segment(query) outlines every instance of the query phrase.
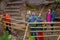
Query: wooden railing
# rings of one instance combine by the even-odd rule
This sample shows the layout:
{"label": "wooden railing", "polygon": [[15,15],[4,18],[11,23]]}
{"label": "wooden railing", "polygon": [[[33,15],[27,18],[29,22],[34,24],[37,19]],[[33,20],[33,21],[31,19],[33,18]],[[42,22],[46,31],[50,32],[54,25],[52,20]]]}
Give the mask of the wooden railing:
{"label": "wooden railing", "polygon": [[[28,30],[30,29],[28,28],[55,28],[53,29],[58,28],[60,28],[60,26],[56,26],[50,27],[29,27],[30,24],[36,25],[37,24],[47,24],[45,25],[54,24],[60,24],[60,22],[29,22],[31,23],[27,23],[27,24],[24,37],[23,40],[26,40]],[[50,37],[54,37],[52,36],[56,37],[54,36],[58,37],[57,40],[59,40],[60,38],[60,33],[59,35],[57,34],[55,35],[54,33],[53,35],[49,35],[37,36],[32,36],[35,37],[48,37],[46,38]],[[39,31],[29,31],[32,32],[60,32],[60,30],[41,30]],[[29,33],[29,35],[30,35],[30,34]]]}
{"label": "wooden railing", "polygon": [[[28,22],[17,20],[11,18],[9,19],[14,20],[20,23],[28,24],[26,26],[26,28],[25,33],[23,39],[24,40],[26,40],[28,30],[29,30],[29,25],[32,24],[36,25],[37,24],[48,24],[46,25],[53,24],[60,24],[60,22]],[[41,30],[39,31],[29,31],[31,32],[60,32],[60,30]],[[35,37],[50,37],[55,36],[53,37],[57,36],[58,37],[57,40],[59,40],[60,38],[60,33],[59,35],[57,34],[55,35],[54,33],[53,35],[49,35],[39,36],[32,36]],[[60,26],[55,26],[51,27],[52,26],[48,27],[30,27],[31,28],[55,28],[53,29],[57,28],[60,28]],[[18,25],[20,24],[14,23],[10,23],[14,25]],[[10,25],[6,25],[4,26],[8,26]],[[14,27],[9,26],[12,28]],[[5,21],[4,22],[5,24]],[[1,22],[0,21],[0,23],[1,23]],[[16,26],[16,28],[17,28],[17,27]]]}

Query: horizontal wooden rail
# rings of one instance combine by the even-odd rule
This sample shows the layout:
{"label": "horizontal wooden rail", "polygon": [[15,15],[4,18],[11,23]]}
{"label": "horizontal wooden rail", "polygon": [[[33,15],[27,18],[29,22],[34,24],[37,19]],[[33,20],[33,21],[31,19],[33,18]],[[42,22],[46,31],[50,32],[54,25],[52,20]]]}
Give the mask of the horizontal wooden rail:
{"label": "horizontal wooden rail", "polygon": [[60,30],[42,30],[38,31],[34,30],[36,31],[29,31],[32,32],[60,32]]}
{"label": "horizontal wooden rail", "polygon": [[[25,23],[34,24],[60,24],[60,22],[27,22],[23,21]],[[16,20],[14,21],[23,22],[19,20],[18,20]]]}
{"label": "horizontal wooden rail", "polygon": [[[18,20],[11,18],[8,19],[13,20],[19,22],[28,23],[22,20]],[[1,20],[1,16],[0,18]]]}
{"label": "horizontal wooden rail", "polygon": [[[13,29],[23,30],[25,29],[15,27],[16,25],[20,26],[20,24],[12,23],[11,22],[12,25],[11,26],[4,24],[6,28],[7,25],[7,27],[11,27]],[[2,24],[1,21],[0,24]]]}
{"label": "horizontal wooden rail", "polygon": [[19,22],[27,23],[32,24],[58,24],[56,23],[60,24],[60,22],[27,22],[22,20],[18,20],[11,18],[9,19]]}
{"label": "horizontal wooden rail", "polygon": [[50,26],[48,27],[44,26],[46,27],[29,27],[32,28],[60,28],[60,26],[52,26],[54,27]]}
{"label": "horizontal wooden rail", "polygon": [[60,35],[44,35],[42,36],[31,36],[34,37],[48,37],[57,36],[58,37]]}
{"label": "horizontal wooden rail", "polygon": [[[15,23],[11,23],[10,24],[15,25],[19,25],[21,24]],[[4,20],[3,22],[6,24],[6,22]],[[0,22],[1,25],[3,23],[1,22]],[[25,23],[24,22],[24,24],[25,24]]]}
{"label": "horizontal wooden rail", "polygon": [[22,20],[18,20],[11,18],[9,19],[14,20],[18,22],[28,23]]}
{"label": "horizontal wooden rail", "polygon": [[29,22],[29,24],[60,24],[60,22]]}
{"label": "horizontal wooden rail", "polygon": [[18,28],[13,26],[6,25],[7,27],[11,27],[13,29],[22,30],[26,30],[21,28],[22,27]]}

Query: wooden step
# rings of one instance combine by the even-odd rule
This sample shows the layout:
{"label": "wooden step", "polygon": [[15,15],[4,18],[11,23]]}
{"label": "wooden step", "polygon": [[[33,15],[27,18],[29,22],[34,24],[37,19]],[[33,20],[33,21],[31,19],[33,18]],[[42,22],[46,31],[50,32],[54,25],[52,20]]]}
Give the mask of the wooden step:
{"label": "wooden step", "polygon": [[6,7],[6,9],[14,8],[17,9],[15,8],[20,8],[20,6],[8,6],[10,7]]}
{"label": "wooden step", "polygon": [[16,15],[20,13],[18,12],[10,12],[11,15],[15,14]]}
{"label": "wooden step", "polygon": [[56,19],[60,19],[60,17],[55,17]]}
{"label": "wooden step", "polygon": [[19,20],[24,18],[20,17],[22,16],[11,16],[11,18]]}
{"label": "wooden step", "polygon": [[5,8],[5,10],[20,10],[22,8]]}
{"label": "wooden step", "polygon": [[19,11],[19,9],[6,9],[3,11]]}
{"label": "wooden step", "polygon": [[12,16],[21,16],[18,14],[9,14]]}
{"label": "wooden step", "polygon": [[46,1],[41,4],[47,4],[54,3],[54,1]]}
{"label": "wooden step", "polygon": [[19,16],[17,17],[22,16],[18,13],[10,13],[11,16]]}
{"label": "wooden step", "polygon": [[17,1],[13,2],[9,2],[8,4],[19,4],[24,2],[22,1]]}
{"label": "wooden step", "polygon": [[20,12],[16,11],[5,11],[5,13],[9,13],[14,14],[15,12],[15,14]]}
{"label": "wooden step", "polygon": [[13,18],[23,18],[20,16],[10,16]]}
{"label": "wooden step", "polygon": [[13,12],[11,11],[15,12],[18,12],[20,10],[3,10],[7,12],[8,11],[9,12]]}
{"label": "wooden step", "polygon": [[21,6],[8,6],[5,8],[19,8]]}
{"label": "wooden step", "polygon": [[19,6],[23,4],[7,4],[8,7],[15,6]]}

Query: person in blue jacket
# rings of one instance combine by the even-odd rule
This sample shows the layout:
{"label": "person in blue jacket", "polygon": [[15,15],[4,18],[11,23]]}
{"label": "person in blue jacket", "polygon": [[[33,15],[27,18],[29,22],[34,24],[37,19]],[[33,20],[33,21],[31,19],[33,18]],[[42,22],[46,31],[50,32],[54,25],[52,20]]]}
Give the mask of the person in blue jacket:
{"label": "person in blue jacket", "polygon": [[[34,11],[30,17],[29,17],[27,21],[30,22],[34,22],[36,20],[37,16],[36,17]],[[30,26],[34,27],[33,23],[32,25],[31,23]]]}
{"label": "person in blue jacket", "polygon": [[[51,15],[51,22],[54,22],[54,12],[51,8],[51,13],[50,11]],[[53,24],[50,25],[53,27]],[[50,29],[53,30],[53,28]],[[51,34],[53,33],[52,31]]]}
{"label": "person in blue jacket", "polygon": [[54,12],[51,8],[51,13],[50,11],[51,15],[51,22],[55,21],[54,20]]}
{"label": "person in blue jacket", "polygon": [[[33,12],[31,16],[28,18],[28,22],[34,22],[35,21],[37,17],[34,12]],[[31,32],[31,37],[32,36],[36,36],[37,35],[36,32]],[[36,28],[30,28],[31,31],[34,30],[36,30]],[[30,24],[30,27],[34,27],[34,24]],[[37,40],[37,38],[34,39]]]}

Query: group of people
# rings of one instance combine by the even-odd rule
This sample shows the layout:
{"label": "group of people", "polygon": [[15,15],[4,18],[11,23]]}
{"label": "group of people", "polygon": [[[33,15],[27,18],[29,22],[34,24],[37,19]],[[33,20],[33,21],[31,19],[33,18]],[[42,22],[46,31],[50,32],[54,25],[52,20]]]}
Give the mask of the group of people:
{"label": "group of people", "polygon": [[[11,14],[7,13],[5,15],[3,11],[1,15],[0,14],[1,20],[1,21],[7,23],[5,24],[11,26],[10,22],[11,24],[10,15]],[[10,29],[7,25],[5,28],[1,28],[9,32],[10,33],[11,33]]]}
{"label": "group of people", "polygon": [[[34,21],[39,22],[44,22],[45,20],[42,20],[41,16],[36,16],[34,12],[33,11],[30,17],[29,17],[27,21],[30,22],[36,22]],[[54,22],[54,11],[52,9],[48,9],[47,14],[46,12],[46,22]],[[34,32],[31,32],[31,36],[43,36],[43,32],[36,32],[38,33]],[[47,30],[47,28],[30,28],[30,30],[36,30],[34,31],[39,30]],[[34,26],[41,27],[42,27],[43,24],[39,24],[33,25],[35,24],[30,24],[30,27],[36,27]],[[44,38],[42,37],[38,37],[39,40],[44,40]],[[53,27],[53,24],[49,24],[52,26]],[[52,34],[53,34],[53,32],[49,32]],[[51,28],[52,31],[54,29],[52,28]],[[34,39],[37,40],[37,38]],[[44,24],[44,26],[45,26],[45,25]]]}
{"label": "group of people", "polygon": [[[52,9],[48,9],[47,13],[46,14],[46,22],[53,22],[54,20],[54,11]],[[27,21],[30,22],[36,22],[34,21],[39,22],[43,22],[45,20],[42,20],[40,16],[36,16],[34,12],[33,11],[30,17],[29,17]]]}
{"label": "group of people", "polygon": [[[53,22],[54,20],[54,11],[52,9],[48,9],[47,13],[46,14],[46,22]],[[45,20],[42,20],[40,16],[38,15],[37,17],[34,12],[32,12],[30,17],[29,17],[27,21],[30,22],[34,22],[36,20],[36,22],[39,22],[37,20],[39,20],[39,19],[43,21]]]}

